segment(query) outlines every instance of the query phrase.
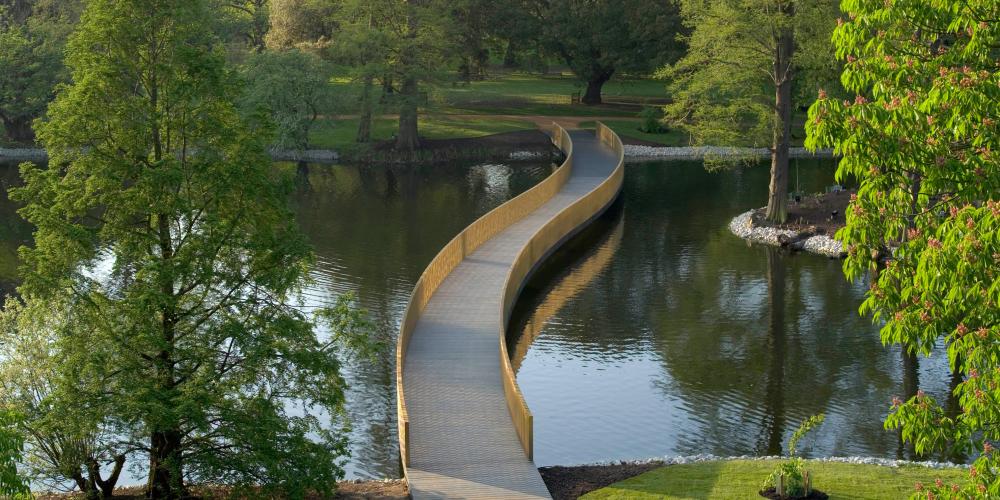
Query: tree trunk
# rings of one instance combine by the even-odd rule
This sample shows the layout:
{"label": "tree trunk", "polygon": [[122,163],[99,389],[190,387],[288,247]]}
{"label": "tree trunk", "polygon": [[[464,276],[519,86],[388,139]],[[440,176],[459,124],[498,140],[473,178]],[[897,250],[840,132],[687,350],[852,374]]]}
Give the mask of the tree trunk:
{"label": "tree trunk", "polygon": [[21,144],[33,144],[35,139],[35,135],[33,130],[31,117],[19,117],[13,119],[3,118],[3,123],[5,134],[10,141]]}
{"label": "tree trunk", "polygon": [[418,27],[415,9],[414,0],[408,0],[407,5],[407,38],[400,56],[400,65],[403,71],[403,82],[400,90],[401,102],[398,131],[395,148],[402,151],[415,151],[419,146],[418,123],[418,84],[415,74],[416,56],[414,42],[417,37]]}
{"label": "tree trunk", "polygon": [[147,491],[147,498],[151,500],[173,500],[179,498],[183,495],[181,442],[181,434],[178,430],[152,431],[151,438],[150,463],[149,481]]}
{"label": "tree trunk", "polygon": [[112,471],[107,480],[101,480],[98,471],[97,476],[97,483],[101,490],[103,499],[109,499],[113,497],[114,490],[119,478],[125,462],[125,455],[116,455],[114,461],[114,466]]}
{"label": "tree trunk", "polygon": [[356,139],[357,143],[368,143],[371,139],[372,115],[372,101],[371,97],[373,85],[373,77],[369,75],[364,78],[362,98],[362,107]]}
{"label": "tree trunk", "polygon": [[402,96],[402,100],[399,118],[399,128],[395,147],[398,150],[411,151],[416,150],[419,146],[418,123],[418,110],[417,106],[418,90],[418,86],[415,78],[409,77],[404,80],[401,91]]}
{"label": "tree trunk", "polygon": [[502,63],[504,68],[510,69],[514,68],[517,64],[517,48],[513,39],[509,41],[505,51],[504,58]]}
{"label": "tree trunk", "polygon": [[602,104],[602,87],[610,79],[614,72],[614,70],[598,72],[595,74],[597,75],[590,78],[587,83],[587,88],[585,93],[581,100],[583,104],[591,105]]}
{"label": "tree trunk", "polygon": [[783,223],[787,220],[789,152],[791,136],[791,122],[792,102],[791,98],[792,76],[791,60],[794,48],[793,33],[789,28],[781,32],[775,54],[774,71],[776,85],[775,106],[775,121],[768,203],[766,210],[766,220],[776,223]]}

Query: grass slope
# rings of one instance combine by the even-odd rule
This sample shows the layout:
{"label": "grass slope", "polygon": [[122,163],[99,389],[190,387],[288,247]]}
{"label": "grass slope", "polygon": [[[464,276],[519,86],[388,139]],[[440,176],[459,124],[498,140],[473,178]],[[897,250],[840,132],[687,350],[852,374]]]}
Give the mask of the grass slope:
{"label": "grass slope", "polygon": [[[590,493],[580,498],[588,500],[616,499],[761,499],[758,493],[761,483],[776,465],[778,461],[731,460],[667,466]],[[917,482],[932,484],[937,477],[948,483],[963,483],[969,475],[966,469],[948,469],[938,470],[917,466],[894,467],[827,462],[808,462],[815,488],[829,494],[831,499],[896,500],[906,498],[912,493]]]}
{"label": "grass slope", "polygon": [[[635,119],[631,120],[603,120],[603,123],[614,130],[623,139],[631,138],[658,144],[665,146],[689,146],[689,138],[683,131],[677,130],[672,130],[662,133],[650,133],[642,132],[639,128],[642,123],[641,120]],[[586,127],[593,127],[595,122],[581,122],[581,126]]]}
{"label": "grass slope", "polygon": [[[430,139],[468,138],[521,130],[532,130],[537,128],[531,121],[503,119],[488,116],[476,117],[453,117],[446,115],[436,115],[420,114],[419,119],[419,132],[421,136]],[[354,145],[359,121],[357,118],[329,120],[324,119],[317,122],[310,134],[310,147],[316,149],[339,149]],[[398,121],[390,118],[378,118],[373,121],[372,137],[375,142],[392,138],[398,129]]]}

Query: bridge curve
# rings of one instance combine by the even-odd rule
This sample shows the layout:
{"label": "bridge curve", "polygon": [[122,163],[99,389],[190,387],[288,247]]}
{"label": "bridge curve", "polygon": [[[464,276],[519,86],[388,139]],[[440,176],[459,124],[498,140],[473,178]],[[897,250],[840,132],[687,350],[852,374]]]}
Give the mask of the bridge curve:
{"label": "bridge curve", "polygon": [[478,219],[455,237],[433,259],[415,285],[401,325],[396,353],[397,405],[401,460],[413,498],[550,498],[534,463],[532,416],[517,385],[506,346],[506,328],[519,292],[533,271],[556,248],[606,210],[619,195],[624,175],[622,143],[616,134],[599,122],[596,131],[567,131],[555,123],[551,132],[553,143],[567,155],[563,164],[539,184]]}

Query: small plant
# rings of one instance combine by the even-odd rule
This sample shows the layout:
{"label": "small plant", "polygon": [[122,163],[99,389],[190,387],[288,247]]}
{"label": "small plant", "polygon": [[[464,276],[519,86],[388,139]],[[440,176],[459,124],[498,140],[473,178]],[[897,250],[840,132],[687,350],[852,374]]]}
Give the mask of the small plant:
{"label": "small plant", "polygon": [[803,497],[811,494],[811,481],[802,458],[797,455],[797,444],[808,433],[823,423],[825,415],[821,413],[810,417],[803,421],[794,433],[789,441],[787,450],[788,454],[788,460],[784,461],[777,466],[765,480],[762,486],[762,490],[774,489],[781,497]]}
{"label": "small plant", "polygon": [[655,107],[644,107],[642,111],[638,115],[642,120],[642,122],[639,129],[641,132],[655,134],[664,133],[668,130],[661,124],[662,113],[660,109]]}

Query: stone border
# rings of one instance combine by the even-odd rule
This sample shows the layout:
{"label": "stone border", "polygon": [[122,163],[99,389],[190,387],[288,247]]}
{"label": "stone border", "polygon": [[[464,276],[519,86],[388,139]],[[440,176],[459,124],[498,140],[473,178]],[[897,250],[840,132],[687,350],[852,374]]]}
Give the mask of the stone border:
{"label": "stone border", "polygon": [[[750,148],[711,146],[687,147],[667,147],[636,145],[625,145],[625,157],[632,161],[669,159],[682,160],[699,160],[708,157],[769,157],[771,153],[770,148]],[[789,150],[789,158],[835,158],[833,150],[829,149],[818,150],[814,153],[800,147],[794,147]]]}
{"label": "stone border", "polygon": [[[339,159],[339,155],[336,151],[319,149],[320,150],[291,151],[293,150],[273,150],[268,152],[274,161],[306,161],[324,163],[331,163],[335,162]],[[0,148],[0,161],[31,161],[44,162],[48,160],[48,156],[46,151],[42,149],[18,148]]]}
{"label": "stone border", "polygon": [[[628,464],[647,464],[678,465],[714,461],[721,461],[744,460],[752,461],[789,459],[785,456],[752,456],[748,455],[734,456],[719,456],[711,454],[699,454],[695,455],[654,457],[646,459],[599,462],[587,464],[581,464],[562,467],[605,466]],[[830,462],[871,465],[890,467],[911,466],[918,466],[933,469],[969,469],[969,464],[958,464],[950,462],[926,461],[916,461],[892,459],[873,457],[851,456],[845,457],[831,456],[829,457],[806,458],[805,461],[820,462]]]}
{"label": "stone border", "polygon": [[[696,147],[665,147],[630,145],[624,145],[624,156],[631,162],[669,159],[678,160],[698,160],[713,156],[717,157],[752,156],[766,157],[770,155],[770,150],[766,148],[741,148],[710,146]],[[340,155],[336,150],[322,149],[300,151],[290,150],[278,150],[270,151],[272,158],[276,161],[306,161],[324,163],[334,163],[340,159]],[[0,148],[0,161],[47,161],[47,153],[42,149],[20,148]],[[834,158],[832,150],[819,150],[814,154],[802,148],[790,148],[790,158]],[[540,159],[547,155],[536,151],[515,151],[510,153],[509,160],[518,161]]]}
{"label": "stone border", "polygon": [[[796,239],[801,235],[798,231],[761,226],[754,226],[752,217],[757,209],[752,209],[733,218],[729,224],[730,231],[737,236],[753,243],[761,243],[773,246],[784,246],[781,239]],[[804,239],[801,243],[801,250],[833,258],[842,258],[846,256],[842,243],[827,235],[816,235]]]}

